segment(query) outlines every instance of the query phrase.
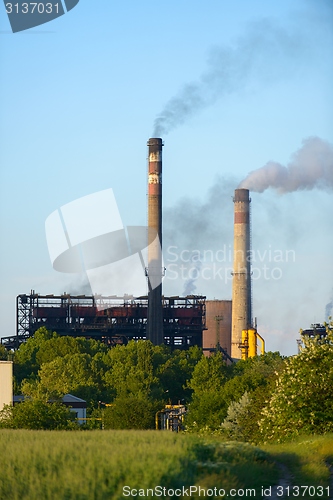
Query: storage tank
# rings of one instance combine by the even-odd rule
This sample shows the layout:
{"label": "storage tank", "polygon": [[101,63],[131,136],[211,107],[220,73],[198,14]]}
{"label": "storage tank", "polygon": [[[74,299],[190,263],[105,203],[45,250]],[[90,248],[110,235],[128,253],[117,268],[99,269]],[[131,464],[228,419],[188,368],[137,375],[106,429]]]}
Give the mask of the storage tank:
{"label": "storage tank", "polygon": [[218,343],[230,356],[231,352],[231,336],[232,314],[232,300],[206,300],[206,329],[203,333],[203,347],[206,355],[210,354],[209,349],[216,349]]}

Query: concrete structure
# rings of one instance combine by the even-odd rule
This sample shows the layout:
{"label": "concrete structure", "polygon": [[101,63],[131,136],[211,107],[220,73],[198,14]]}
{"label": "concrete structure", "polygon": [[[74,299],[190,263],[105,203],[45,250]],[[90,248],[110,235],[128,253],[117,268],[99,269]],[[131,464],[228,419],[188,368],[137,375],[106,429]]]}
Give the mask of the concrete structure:
{"label": "concrete structure", "polygon": [[163,319],[162,296],[162,253],[161,249],[162,245],[162,151],[163,143],[161,138],[150,138],[147,144],[148,146],[148,245],[148,310],[147,333],[147,339],[158,345],[163,344]]}
{"label": "concrete structure", "polygon": [[233,272],[232,295],[232,325],[231,348],[231,357],[236,360],[241,358],[241,353],[240,344],[242,344],[242,331],[252,326],[251,291],[250,232],[250,205],[249,190],[245,189],[236,189],[234,199],[234,255]]}
{"label": "concrete structure", "polygon": [[206,300],[206,329],[203,333],[203,346],[205,355],[208,355],[220,347],[230,355],[231,355],[231,328],[232,308],[232,304],[231,300]]}
{"label": "concrete structure", "polygon": [[4,405],[12,405],[13,401],[13,361],[0,361],[0,412],[4,407]]}

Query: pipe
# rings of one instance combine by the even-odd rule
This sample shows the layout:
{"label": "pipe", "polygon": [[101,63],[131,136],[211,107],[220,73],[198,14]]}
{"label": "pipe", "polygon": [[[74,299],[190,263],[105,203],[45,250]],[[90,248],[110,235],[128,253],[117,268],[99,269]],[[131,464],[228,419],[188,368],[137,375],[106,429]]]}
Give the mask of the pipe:
{"label": "pipe", "polygon": [[256,332],[256,336],[261,342],[261,355],[264,355],[265,353],[265,341],[261,335]]}

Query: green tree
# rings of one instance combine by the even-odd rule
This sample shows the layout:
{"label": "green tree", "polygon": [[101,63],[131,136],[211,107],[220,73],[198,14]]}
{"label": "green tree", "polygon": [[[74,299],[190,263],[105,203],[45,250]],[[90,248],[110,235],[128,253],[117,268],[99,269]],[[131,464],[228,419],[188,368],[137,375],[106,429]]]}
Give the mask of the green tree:
{"label": "green tree", "polygon": [[14,361],[14,375],[19,386],[23,379],[36,377],[41,363],[36,359],[39,352],[45,345],[47,341],[58,335],[54,332],[48,331],[45,327],[41,327],[35,332],[34,336],[30,338],[24,343],[20,345],[19,349],[15,352]]}
{"label": "green tree", "polygon": [[131,395],[121,395],[115,399],[111,406],[105,409],[103,417],[104,425],[105,428],[116,429],[153,429],[155,424],[155,414],[160,408],[157,402],[151,401],[148,397]]}
{"label": "green tree", "polygon": [[[168,346],[154,346],[150,341],[131,341],[125,346],[117,346],[109,351],[108,355],[110,362],[110,366],[104,377],[106,385],[113,396],[111,409],[108,409],[109,421],[113,428],[133,428],[150,428],[154,425],[155,413],[164,407],[165,403],[170,402],[174,403],[183,402],[190,397],[192,390],[187,385],[195,366],[202,355],[202,350],[198,348],[192,348],[187,351],[176,350],[171,353]],[[139,420],[135,424],[135,419]]]}
{"label": "green tree", "polygon": [[242,429],[238,434],[250,441],[255,441],[259,432],[258,421],[261,417],[261,412],[268,395],[273,389],[277,374],[283,367],[284,362],[279,353],[267,353],[264,355],[250,358],[246,360],[242,360],[230,366],[226,366],[220,354],[202,359],[195,368],[189,385],[194,391],[187,419],[188,426],[199,430],[205,428],[213,430],[221,430],[221,425],[227,416],[228,408],[234,408],[234,403],[238,403],[246,392],[251,400],[251,404],[246,411],[248,415],[241,425]]}
{"label": "green tree", "polygon": [[91,407],[99,401],[100,393],[99,387],[91,367],[92,359],[89,354],[82,354],[76,353],[74,354],[67,354],[63,357],[58,357],[51,361],[42,365],[38,373],[39,380],[26,380],[22,385],[22,392],[26,395],[39,399],[61,398],[65,393],[72,393],[76,396],[86,400]]}
{"label": "green tree", "polygon": [[35,332],[34,336],[28,339],[26,343],[22,344],[15,354],[14,373],[19,384],[26,378],[32,379],[37,378],[38,372],[43,365],[52,361],[60,357],[65,357],[66,355],[87,354],[93,358],[98,356],[103,359],[108,351],[108,347],[101,342],[95,340],[78,337],[76,338],[68,336],[59,336],[57,333],[48,331],[45,327],[42,327]]}
{"label": "green tree", "polygon": [[156,373],[163,391],[164,398],[173,404],[177,404],[178,402],[185,403],[189,402],[193,391],[189,386],[188,383],[192,377],[193,372],[196,365],[203,356],[202,349],[196,346],[192,346],[189,350],[176,350],[172,352],[168,350],[163,362],[160,361],[157,365]]}
{"label": "green tree", "polygon": [[115,396],[125,396],[129,395],[153,397],[161,397],[161,392],[159,387],[158,378],[155,373],[153,361],[154,351],[154,347],[151,342],[142,340],[137,342],[131,341],[125,346],[117,346],[111,349],[108,354],[111,362],[109,370],[105,374],[104,378],[106,384]]}
{"label": "green tree", "polygon": [[53,430],[77,428],[77,424],[74,421],[74,415],[70,410],[60,403],[50,403],[40,400],[28,400],[13,406],[6,406],[0,413],[0,427],[4,428],[44,430]]}
{"label": "green tree", "polygon": [[189,407],[189,411],[186,419],[186,423],[189,428],[194,428],[199,430],[203,428],[215,429],[219,427],[225,416],[227,408],[227,405],[223,397],[223,387],[227,379],[228,374],[228,370],[221,353],[219,352],[209,357],[202,357],[193,370],[193,375],[188,384],[189,388],[193,390],[192,400]]}
{"label": "green tree", "polygon": [[1,343],[0,346],[0,360],[4,360],[4,361],[8,360],[8,357],[9,353],[5,347]]}
{"label": "green tree", "polygon": [[241,398],[237,401],[232,401],[229,406],[227,411],[227,415],[223,422],[221,426],[225,431],[229,439],[241,441],[247,441],[248,439],[246,424],[250,417],[250,411],[251,399],[248,393],[246,391]]}
{"label": "green tree", "polygon": [[327,327],[327,337],[323,338],[304,339],[305,347],[299,354],[286,360],[285,369],[278,378],[276,387],[267,405],[263,411],[263,417],[260,422],[260,430],[263,441],[281,441],[302,434],[323,433],[333,431],[333,333],[332,324]]}

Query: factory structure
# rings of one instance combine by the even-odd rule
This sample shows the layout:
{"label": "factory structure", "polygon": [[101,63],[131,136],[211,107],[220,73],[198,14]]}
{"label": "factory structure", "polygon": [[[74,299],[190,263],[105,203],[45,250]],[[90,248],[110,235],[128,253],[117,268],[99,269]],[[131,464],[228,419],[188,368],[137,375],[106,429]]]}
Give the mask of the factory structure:
{"label": "factory structure", "polygon": [[206,300],[206,296],[196,295],[164,297],[162,287],[162,283],[165,270],[163,266],[162,247],[162,138],[150,138],[148,144],[148,264],[145,270],[148,294],[137,298],[130,295],[123,296],[73,295],[65,293],[60,295],[41,295],[32,290],[30,294],[21,294],[16,298],[17,324],[16,335],[2,338],[1,342],[8,348],[15,349],[35,333],[37,329],[43,326],[62,335],[94,338],[110,345],[125,344],[131,340],[148,339],[155,345],[166,344],[173,349],[186,349],[195,345],[203,348],[205,354],[220,351],[229,363],[244,358],[257,355],[257,341],[261,341],[261,352],[264,352],[264,343],[253,324],[251,282],[251,261],[250,198],[248,189],[236,189],[234,197],[234,253],[232,291],[232,300]]}

